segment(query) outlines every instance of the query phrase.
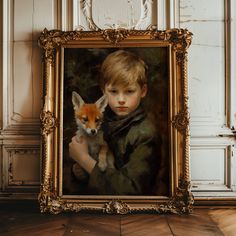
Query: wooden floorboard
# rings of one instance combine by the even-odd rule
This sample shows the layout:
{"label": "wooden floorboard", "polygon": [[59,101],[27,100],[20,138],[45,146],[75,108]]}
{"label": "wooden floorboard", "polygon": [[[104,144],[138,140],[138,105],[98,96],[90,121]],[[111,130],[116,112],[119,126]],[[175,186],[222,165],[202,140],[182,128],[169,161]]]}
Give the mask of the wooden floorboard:
{"label": "wooden floorboard", "polygon": [[125,236],[167,236],[171,235],[178,236],[222,236],[220,235],[232,236],[236,236],[236,209],[231,208],[221,209],[212,209],[208,208],[202,209],[195,208],[191,215],[164,215],[142,214],[118,215],[112,215],[80,213],[64,213],[56,215],[46,214],[40,214],[38,204],[32,204],[19,202],[17,203],[8,203],[0,204],[0,235],[3,236],[46,236],[50,235],[61,236],[71,236],[75,235],[84,236],[116,236],[120,235]]}
{"label": "wooden floorboard", "polygon": [[172,235],[172,234],[168,225],[165,215],[155,215],[141,214],[139,215],[131,215],[123,216],[121,219],[121,235],[124,236],[155,236],[157,235],[162,236],[167,236]]}
{"label": "wooden floorboard", "polygon": [[26,212],[20,212],[16,213],[12,213],[7,215],[7,219],[6,217],[4,217],[5,219],[0,218],[1,221],[0,226],[0,235],[2,234],[1,233],[5,235],[50,235],[50,233],[57,233],[54,235],[63,235],[66,229],[67,224],[69,219],[67,215],[59,215],[55,216],[49,215],[43,215],[38,213],[30,214]]}
{"label": "wooden floorboard", "polygon": [[69,222],[68,223],[66,231],[64,235],[65,236],[89,236],[104,236],[109,235],[120,236],[120,216],[118,215],[107,215],[93,214],[77,215],[73,214],[70,218]]}
{"label": "wooden floorboard", "polygon": [[42,218],[38,216],[36,217],[31,215],[20,217],[16,215],[16,216],[12,217],[11,216],[7,222],[6,220],[4,225],[3,221],[1,226],[0,235],[51,235],[49,234],[53,233],[56,235],[64,235],[66,229],[67,221],[68,223],[68,218],[60,216],[53,219],[51,216],[50,218],[43,216]]}
{"label": "wooden floorboard", "polygon": [[236,209],[229,209],[225,208],[227,209],[213,209],[209,211],[209,216],[213,219],[224,234],[224,235],[231,236],[235,236],[236,234]]}
{"label": "wooden floorboard", "polygon": [[207,210],[203,209],[199,210],[195,209],[194,213],[190,215],[172,215],[168,216],[168,222],[172,232],[173,232],[173,235],[179,236],[183,235],[188,236],[221,236],[223,235],[221,231],[214,221],[209,217],[208,212]]}

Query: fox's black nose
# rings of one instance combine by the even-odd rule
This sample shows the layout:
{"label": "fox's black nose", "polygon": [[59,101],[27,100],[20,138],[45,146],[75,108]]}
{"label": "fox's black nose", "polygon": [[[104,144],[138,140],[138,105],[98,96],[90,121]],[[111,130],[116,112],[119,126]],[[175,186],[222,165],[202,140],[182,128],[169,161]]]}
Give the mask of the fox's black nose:
{"label": "fox's black nose", "polygon": [[96,130],[95,129],[91,129],[91,134],[94,135],[96,134]]}

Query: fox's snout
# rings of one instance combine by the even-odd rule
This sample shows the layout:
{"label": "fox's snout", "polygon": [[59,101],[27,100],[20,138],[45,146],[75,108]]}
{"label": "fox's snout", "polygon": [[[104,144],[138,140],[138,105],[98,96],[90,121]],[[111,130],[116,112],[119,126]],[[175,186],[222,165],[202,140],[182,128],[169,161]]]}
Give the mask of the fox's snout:
{"label": "fox's snout", "polygon": [[86,131],[89,135],[94,136],[97,134],[97,129],[88,129],[90,128],[86,129]]}

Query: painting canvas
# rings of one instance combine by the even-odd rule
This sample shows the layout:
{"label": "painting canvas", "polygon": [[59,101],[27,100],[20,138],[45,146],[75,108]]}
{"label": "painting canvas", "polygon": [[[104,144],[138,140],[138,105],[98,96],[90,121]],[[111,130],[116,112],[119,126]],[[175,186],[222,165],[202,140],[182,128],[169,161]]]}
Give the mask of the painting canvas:
{"label": "painting canvas", "polygon": [[[66,48],[64,51],[64,77],[63,81],[64,87],[63,92],[64,96],[63,113],[63,176],[64,183],[63,186],[63,194],[91,194],[87,188],[88,183],[88,179],[83,181],[78,181],[72,171],[73,159],[69,157],[68,147],[72,137],[75,135],[77,128],[74,115],[74,111],[72,101],[72,92],[75,91],[79,93],[86,103],[93,103],[101,97],[102,93],[99,83],[100,69],[103,62],[107,55],[119,49],[115,48]],[[155,158],[158,159],[156,168],[156,180],[153,184],[153,189],[148,192],[154,195],[168,195],[169,187],[169,161],[168,109],[169,104],[168,99],[169,69],[168,60],[168,50],[164,47],[134,47],[130,48],[122,48],[122,50],[129,51],[139,56],[147,64],[148,89],[148,93],[144,100],[144,108],[157,130],[158,136]]]}

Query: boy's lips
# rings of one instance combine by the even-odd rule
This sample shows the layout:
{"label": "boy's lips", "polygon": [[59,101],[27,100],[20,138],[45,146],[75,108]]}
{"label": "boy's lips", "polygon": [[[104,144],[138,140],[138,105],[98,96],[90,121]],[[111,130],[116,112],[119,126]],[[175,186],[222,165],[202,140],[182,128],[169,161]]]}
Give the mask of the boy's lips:
{"label": "boy's lips", "polygon": [[129,108],[127,107],[125,107],[121,106],[119,107],[115,107],[119,110],[125,110]]}

